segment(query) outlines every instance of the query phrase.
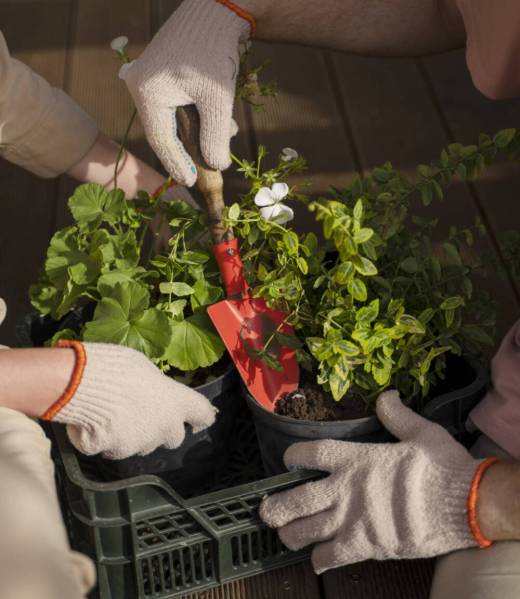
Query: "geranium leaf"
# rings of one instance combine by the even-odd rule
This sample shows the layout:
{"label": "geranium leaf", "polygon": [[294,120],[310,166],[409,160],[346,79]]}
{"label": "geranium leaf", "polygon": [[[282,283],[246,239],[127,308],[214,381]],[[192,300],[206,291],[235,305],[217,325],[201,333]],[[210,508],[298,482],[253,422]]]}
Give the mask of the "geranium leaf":
{"label": "geranium leaf", "polygon": [[121,344],[141,351],[150,358],[162,358],[171,340],[170,320],[165,313],[155,308],[148,308],[149,302],[149,292],[144,286],[134,282],[128,283],[116,283],[113,288],[105,290],[111,294],[102,298],[96,308],[93,320],[85,325],[84,340],[89,341]]}
{"label": "geranium leaf", "polygon": [[170,364],[184,371],[210,366],[222,357],[225,347],[206,314],[200,312],[180,321],[174,321],[170,320],[171,340],[165,357]]}

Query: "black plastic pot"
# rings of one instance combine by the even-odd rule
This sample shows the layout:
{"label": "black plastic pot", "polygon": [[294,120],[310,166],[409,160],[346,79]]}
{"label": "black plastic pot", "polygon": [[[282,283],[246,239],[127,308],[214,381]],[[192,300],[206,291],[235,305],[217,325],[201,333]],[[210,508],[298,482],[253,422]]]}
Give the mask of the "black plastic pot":
{"label": "black plastic pot", "polygon": [[[120,460],[110,460],[97,456],[89,458],[107,480],[121,479],[144,474],[157,474],[173,485],[178,493],[185,496],[197,494],[213,483],[213,472],[227,460],[230,434],[240,398],[238,388],[238,377],[234,367],[232,363],[221,376],[195,389],[208,398],[218,411],[215,423],[207,429],[195,435],[187,425],[185,439],[182,445],[176,449],[160,448],[146,456],[136,456]],[[93,308],[88,305],[75,310],[58,322],[40,314],[33,313],[26,316],[17,331],[19,344],[23,346],[41,346],[59,329],[70,328],[78,332]]]}
{"label": "black plastic pot", "polygon": [[207,429],[195,434],[187,426],[185,440],[178,449],[159,448],[147,456],[135,456],[120,460],[108,460],[97,456],[92,458],[100,472],[109,480],[126,478],[146,474],[160,474],[163,479],[172,484],[177,492],[184,496],[200,493],[206,487],[213,484],[213,474],[228,459],[229,437],[240,399],[237,384],[237,372],[231,364],[226,372],[215,380],[200,386],[195,389],[208,398],[219,411],[214,424]]}
{"label": "black plastic pot", "polygon": [[[329,439],[360,442],[384,442],[392,439],[375,415],[350,420],[322,422],[299,420],[269,412],[256,402],[242,384],[242,390],[253,417],[263,462],[268,474],[274,475],[287,472],[282,459],[286,449],[295,442],[324,439]],[[425,408],[415,407],[427,417],[447,427],[450,432],[457,435],[463,434],[465,421],[469,412],[485,393],[488,382],[487,373],[478,361],[469,355],[462,358],[452,357],[448,365],[446,380],[441,387],[445,388],[457,389],[446,392],[439,388],[439,394],[424,402]]]}

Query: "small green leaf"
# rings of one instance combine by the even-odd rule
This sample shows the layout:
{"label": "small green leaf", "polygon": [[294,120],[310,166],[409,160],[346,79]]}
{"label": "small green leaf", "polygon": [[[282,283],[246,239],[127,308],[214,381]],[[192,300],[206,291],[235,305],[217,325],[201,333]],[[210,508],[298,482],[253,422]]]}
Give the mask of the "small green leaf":
{"label": "small green leaf", "polygon": [[377,268],[373,262],[366,258],[362,256],[352,256],[351,260],[356,270],[361,274],[365,276],[373,276],[378,274]]}
{"label": "small green leaf", "polygon": [[443,310],[454,310],[459,307],[464,305],[464,298],[460,296],[454,296],[446,299],[441,303],[440,308]]}
{"label": "small green leaf", "polygon": [[419,271],[420,267],[417,258],[413,257],[409,257],[400,262],[399,266],[401,269],[409,274],[413,274]]}
{"label": "small green leaf", "polygon": [[361,198],[359,198],[354,206],[353,215],[357,220],[361,221],[361,220],[363,216],[363,202]]}
{"label": "small green leaf", "polygon": [[453,265],[460,266],[462,265],[462,260],[459,252],[455,245],[449,242],[444,242],[446,243],[441,244],[445,251],[448,261],[448,263]]}
{"label": "small green leaf", "polygon": [[223,292],[221,287],[212,285],[205,279],[199,279],[193,286],[194,293],[190,295],[191,306],[194,311],[201,307],[211,305],[223,298]]}
{"label": "small green leaf", "polygon": [[302,257],[300,255],[297,259],[297,263],[300,270],[304,275],[308,274],[308,270],[309,270],[307,261]]}
{"label": "small green leaf", "polygon": [[397,323],[403,327],[405,327],[408,331],[412,333],[423,334],[425,333],[425,329],[422,323],[416,318],[409,314],[403,314],[398,318]]}
{"label": "small green leaf", "polygon": [[347,284],[347,288],[349,292],[356,300],[361,301],[366,301],[367,297],[367,289],[363,281],[357,278],[352,278]]}
{"label": "small green leaf", "polygon": [[290,255],[295,255],[298,251],[299,244],[299,240],[297,234],[292,231],[286,231],[283,235],[283,240],[284,244]]}
{"label": "small green leaf", "polygon": [[354,241],[359,244],[365,243],[373,237],[374,233],[373,229],[367,228],[362,228],[354,234]]}
{"label": "small green leaf", "polygon": [[335,341],[332,346],[335,353],[349,357],[353,357],[359,355],[360,351],[359,347],[350,341],[341,339],[342,340]]}
{"label": "small green leaf", "polygon": [[516,134],[516,129],[512,128],[508,128],[510,129],[505,129],[500,131],[494,136],[493,141],[495,145],[499,148],[504,148],[511,143]]}
{"label": "small green leaf", "polygon": [[330,342],[324,339],[315,337],[308,337],[306,340],[307,345],[312,355],[319,361],[324,361],[333,354],[332,347]]}
{"label": "small green leaf", "polygon": [[239,218],[240,214],[240,207],[238,203],[234,203],[229,209],[228,216],[230,220],[235,221]]}
{"label": "small green leaf", "polygon": [[354,273],[354,267],[351,261],[347,261],[339,264],[336,271],[335,276],[335,280],[337,284],[342,285],[347,284],[349,280],[353,277]]}
{"label": "small green leaf", "polygon": [[191,286],[183,282],[163,282],[159,284],[159,289],[162,294],[173,294],[177,296],[185,296],[190,295],[195,293],[195,289]]}
{"label": "small green leaf", "polygon": [[300,339],[293,334],[291,335],[283,333],[277,332],[275,335],[275,340],[282,346],[288,347],[294,349],[298,349],[302,347],[302,343]]}

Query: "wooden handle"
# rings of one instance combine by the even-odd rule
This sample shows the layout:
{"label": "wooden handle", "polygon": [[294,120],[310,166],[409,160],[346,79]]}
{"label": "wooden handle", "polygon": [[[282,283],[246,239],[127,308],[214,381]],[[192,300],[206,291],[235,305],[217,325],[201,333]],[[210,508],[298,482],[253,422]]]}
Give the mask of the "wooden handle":
{"label": "wooden handle", "polygon": [[208,216],[208,224],[213,241],[217,244],[234,239],[231,230],[224,227],[222,220],[222,214],[225,207],[223,192],[223,180],[221,172],[208,167],[202,156],[199,143],[200,133],[200,122],[198,113],[194,105],[177,108],[177,119],[181,139],[187,152],[191,155],[197,169],[197,177],[196,186],[205,199]]}

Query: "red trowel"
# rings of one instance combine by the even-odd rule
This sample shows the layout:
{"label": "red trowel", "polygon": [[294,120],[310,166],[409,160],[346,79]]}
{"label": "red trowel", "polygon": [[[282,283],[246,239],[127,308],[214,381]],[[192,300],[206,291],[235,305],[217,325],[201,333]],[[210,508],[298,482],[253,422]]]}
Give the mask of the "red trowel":
{"label": "red trowel", "polygon": [[299,382],[299,369],[294,349],[275,343],[269,344],[269,352],[280,366],[280,370],[270,367],[266,362],[255,355],[255,351],[263,350],[266,342],[277,331],[286,335],[293,335],[292,327],[284,322],[287,316],[284,312],[269,308],[263,299],[251,297],[237,243],[232,231],[223,226],[222,213],[225,206],[223,196],[223,181],[221,173],[208,167],[201,155],[199,145],[199,117],[194,105],[178,109],[178,120],[181,139],[196,165],[198,174],[196,186],[205,199],[211,236],[214,243],[213,251],[219,266],[228,299],[209,306],[208,313],[251,395],[266,409],[273,412],[276,401],[285,394],[297,389]]}

